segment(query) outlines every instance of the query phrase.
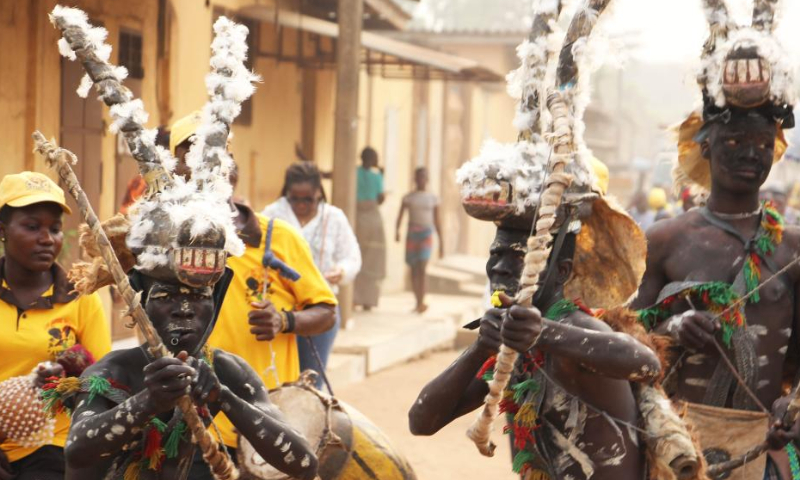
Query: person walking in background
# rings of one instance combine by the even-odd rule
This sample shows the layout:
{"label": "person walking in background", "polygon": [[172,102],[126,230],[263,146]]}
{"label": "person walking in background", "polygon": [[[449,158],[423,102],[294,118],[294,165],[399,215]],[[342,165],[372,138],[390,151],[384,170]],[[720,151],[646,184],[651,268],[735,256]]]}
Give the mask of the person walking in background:
{"label": "person walking in background", "polygon": [[415,312],[422,313],[429,307],[424,303],[427,264],[431,256],[434,228],[439,238],[439,256],[443,257],[443,243],[438,210],[439,200],[436,195],[426,190],[428,179],[428,170],[424,167],[420,167],[415,170],[414,178],[416,190],[404,196],[396,222],[396,242],[400,241],[400,229],[405,212],[408,211],[408,224],[406,242],[406,262],[411,269],[411,277],[412,287],[416,300]]}
{"label": "person walking in background", "polygon": [[[347,284],[353,281],[361,268],[361,254],[356,237],[343,211],[335,206],[328,204],[321,182],[321,175],[316,165],[307,161],[293,163],[286,171],[284,184],[279,199],[263,209],[263,216],[281,219],[298,229],[308,242],[316,265],[334,292],[338,294],[339,286]],[[318,335],[299,338],[298,347],[301,372],[308,369],[324,370],[341,322],[341,311],[337,307],[335,327],[326,332]],[[316,358],[311,343],[319,354],[319,363]],[[321,378],[316,386],[321,387]]]}
{"label": "person walking in background", "polygon": [[356,234],[361,251],[362,267],[355,281],[354,298],[354,304],[362,306],[366,312],[377,306],[380,293],[380,285],[386,274],[386,244],[382,218],[379,207],[385,201],[383,182],[383,174],[378,168],[378,154],[373,148],[367,147],[361,153],[362,165],[357,168],[357,203]]}

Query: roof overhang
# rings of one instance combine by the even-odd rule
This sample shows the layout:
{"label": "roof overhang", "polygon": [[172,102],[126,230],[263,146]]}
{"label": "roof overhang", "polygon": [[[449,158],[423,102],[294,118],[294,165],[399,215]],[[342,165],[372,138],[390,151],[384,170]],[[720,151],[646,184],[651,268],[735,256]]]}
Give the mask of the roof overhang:
{"label": "roof overhang", "polygon": [[[363,49],[362,62],[370,72],[376,72],[390,78],[435,79],[488,82],[504,82],[504,76],[482,65],[476,61],[402,41],[369,31],[362,31],[361,40]],[[309,34],[334,40],[338,38],[339,26],[335,23],[285,10],[276,11],[272,8],[264,6],[249,6],[239,10],[236,14]],[[258,55],[293,61],[310,68],[331,67],[335,64],[335,47],[330,50],[321,49],[319,42],[315,48],[308,49],[300,48],[288,56],[281,51],[269,52],[258,51]]]}

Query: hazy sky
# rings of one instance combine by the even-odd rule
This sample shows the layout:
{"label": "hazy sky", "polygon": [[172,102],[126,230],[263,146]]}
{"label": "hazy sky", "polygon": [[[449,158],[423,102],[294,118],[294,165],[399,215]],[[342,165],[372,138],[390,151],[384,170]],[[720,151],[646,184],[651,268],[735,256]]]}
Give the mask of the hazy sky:
{"label": "hazy sky", "polygon": [[[632,55],[641,60],[661,63],[686,62],[696,61],[707,33],[707,26],[701,7],[701,0],[613,0],[608,25],[610,33],[622,34],[636,39],[640,46]],[[796,60],[800,60],[800,0],[783,0],[778,34],[791,54]],[[736,19],[741,23],[749,20],[752,9],[752,0],[728,0],[729,8]]]}

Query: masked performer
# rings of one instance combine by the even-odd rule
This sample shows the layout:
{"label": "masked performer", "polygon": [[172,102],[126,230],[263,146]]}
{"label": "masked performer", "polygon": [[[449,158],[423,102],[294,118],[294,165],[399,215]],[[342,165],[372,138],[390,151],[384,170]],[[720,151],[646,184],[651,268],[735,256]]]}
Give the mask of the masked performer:
{"label": "masked performer", "polygon": [[[765,182],[774,162],[779,162],[787,147],[782,130],[794,126],[795,84],[784,51],[772,34],[776,1],[755,1],[752,28],[737,27],[730,22],[724,0],[705,2],[712,35],[705,46],[699,83],[703,94],[703,109],[692,114],[679,128],[679,159],[674,171],[677,188],[689,186],[710,191],[706,205],[660,223],[648,231],[647,270],[635,304],[641,310],[641,320],[656,332],[671,336],[677,347],[670,392],[675,398],[689,403],[689,417],[694,419],[710,464],[721,462],[741,454],[768,436],[773,450],[769,455],[768,478],[779,478],[777,468],[783,471],[782,478],[800,478],[797,452],[789,440],[796,440],[800,426],[784,420],[783,379],[795,375],[786,360],[795,346],[800,287],[800,267],[794,265],[800,241],[799,231],[784,226],[784,220],[771,203],[759,203],[759,187]],[[742,468],[749,472],[764,468],[767,458],[761,455],[755,463]],[[770,433],[768,411],[774,414]]]}
{"label": "masked performer", "polygon": [[[111,350],[109,329],[98,294],[77,296],[64,270],[55,262],[63,246],[62,214],[71,212],[65,201],[64,192],[47,175],[31,172],[5,176],[0,184],[0,238],[5,254],[0,260],[0,320],[0,348],[5,356],[0,373],[0,380],[26,375],[34,369],[38,374],[38,387],[43,386],[47,377],[66,375],[77,375],[96,358],[101,357]],[[69,417],[65,414],[57,415],[53,439],[38,448],[4,440],[0,454],[0,478],[35,479],[63,479],[64,471],[63,449],[69,427]]]}
{"label": "masked performer", "polygon": [[[235,213],[234,222],[239,239],[245,244],[243,256],[228,258],[228,264],[234,275],[220,313],[219,321],[209,339],[209,344],[240,356],[259,373],[262,382],[269,388],[275,388],[286,382],[296,381],[301,376],[297,337],[322,334],[334,327],[336,298],[315,263],[308,244],[298,231],[282,220],[268,218],[255,212],[249,206],[231,201],[230,205]],[[180,120],[172,126],[171,145],[178,158],[178,172],[186,162],[184,158],[189,151],[190,140],[201,126],[199,111]],[[228,418],[223,413],[217,420],[223,441],[228,447],[237,448],[237,436]],[[275,259],[281,267],[273,268],[264,266],[265,258]],[[292,278],[282,267],[289,264],[298,277]],[[192,175],[187,172],[186,179]]]}
{"label": "masked performer", "polygon": [[[645,400],[655,389],[636,385],[657,380],[661,365],[650,340],[635,323],[635,316],[616,310],[603,322],[588,307],[610,307],[622,304],[636,289],[644,269],[644,236],[631,219],[594,189],[589,156],[585,150],[568,169],[573,179],[550,227],[554,239],[544,255],[547,263],[531,308],[510,305],[510,297],[496,293],[494,306],[479,321],[479,338],[445,371],[425,387],[409,413],[412,433],[431,435],[454,419],[480,406],[489,389],[485,382],[496,374],[495,356],[501,343],[521,353],[499,406],[509,422],[505,430],[513,435],[513,470],[526,479],[642,479],[653,467],[646,464],[644,443],[659,437],[654,431],[637,432],[638,425],[653,425],[645,416],[652,414],[655,395]],[[550,148],[540,137],[537,81],[544,77],[542,64],[547,55],[541,33],[557,16],[543,5],[534,22],[533,39],[518,49],[524,64],[518,72],[523,84],[517,125],[522,127],[519,143],[508,146],[491,145],[459,171],[465,208],[475,218],[494,221],[499,227],[486,268],[494,290],[518,296],[520,272],[533,217],[552,207],[538,204],[547,170]],[[597,15],[607,2],[593,2],[578,14],[571,25],[582,25],[588,15]],[[562,53],[562,66],[572,62],[571,46],[576,39],[568,34],[566,53]],[[679,431],[680,422],[664,401],[660,406]],[[696,461],[697,455],[687,436],[682,447]]]}
{"label": "masked performer", "polygon": [[[120,263],[135,267],[130,276],[130,285],[139,292],[139,299],[172,356],[166,355],[148,339],[150,346],[114,352],[77,380],[73,378],[52,384],[47,397],[56,410],[68,396],[75,397],[74,423],[65,449],[71,478],[186,478],[194,456],[193,436],[209,460],[219,458],[206,431],[194,428],[195,406],[187,406],[182,398],[190,393],[201,416],[208,422],[220,411],[226,412],[231,422],[265,460],[295,478],[310,479],[315,477],[317,460],[302,437],[289,427],[268,400],[266,388],[255,371],[238,356],[205,345],[215,323],[233,273],[224,266],[228,254],[241,255],[245,248],[237,236],[229,201],[231,190],[228,178],[233,163],[225,147],[231,123],[240,110],[240,103],[253,93],[253,76],[244,66],[246,29],[222,17],[215,24],[213,71],[206,79],[211,99],[202,112],[202,121],[187,159],[191,182],[169,173],[176,162],[165,150],[154,146],[154,131],[144,131],[141,124],[146,115],[141,104],[119,83],[125,75],[107,63],[108,47],[102,43],[106,33],[89,25],[82,11],[57,7],[50,18],[64,32],[61,54],[78,56],[95,82],[103,100],[110,105],[115,126],[124,134],[148,187],[145,195],[132,206],[128,219],[117,218],[105,225]],[[97,288],[109,274],[97,262],[74,269],[80,289]],[[96,247],[107,253],[108,245],[98,239]],[[226,478],[232,478],[226,466]]]}

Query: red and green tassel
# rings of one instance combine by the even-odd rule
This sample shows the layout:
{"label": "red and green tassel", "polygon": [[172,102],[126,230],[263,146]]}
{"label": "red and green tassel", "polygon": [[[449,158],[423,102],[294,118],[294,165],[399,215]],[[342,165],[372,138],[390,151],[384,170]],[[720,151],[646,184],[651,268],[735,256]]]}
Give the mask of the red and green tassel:
{"label": "red and green tassel", "polygon": [[687,289],[664,299],[661,303],[650,308],[638,311],[639,320],[647,330],[652,330],[657,325],[672,315],[670,305],[676,301],[694,296],[700,298],[708,311],[716,315],[721,315],[722,337],[723,343],[729,347],[733,335],[735,331],[746,326],[746,322],[740,306],[730,307],[740,302],[740,298],[729,284],[722,282],[708,282]]}
{"label": "red and green tassel", "polygon": [[104,395],[108,393],[111,388],[111,384],[107,379],[103,377],[98,375],[88,377],[85,379],[88,383],[86,388],[89,395],[86,403],[91,403],[97,395]]}
{"label": "red and green tassel", "polygon": [[761,271],[762,258],[773,254],[777,247],[782,241],[782,237],[785,224],[783,218],[777,210],[773,202],[765,202],[763,206],[763,214],[761,224],[761,229],[762,233],[755,239],[754,246],[754,250],[749,253],[744,269],[744,273],[746,289],[749,295],[749,303],[757,303],[761,300],[758,292],[758,288],[762,276]]}
{"label": "red and green tassel", "polygon": [[166,423],[154,417],[149,423],[145,437],[145,444],[143,452],[143,460],[149,470],[159,470],[166,454],[162,446],[163,435],[167,427]]}
{"label": "red and green tassel", "polygon": [[494,373],[494,369],[497,360],[496,356],[492,356],[485,362],[477,374],[476,378],[489,382],[493,379]]}

